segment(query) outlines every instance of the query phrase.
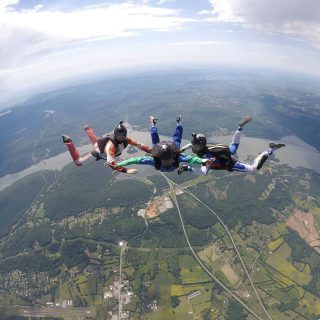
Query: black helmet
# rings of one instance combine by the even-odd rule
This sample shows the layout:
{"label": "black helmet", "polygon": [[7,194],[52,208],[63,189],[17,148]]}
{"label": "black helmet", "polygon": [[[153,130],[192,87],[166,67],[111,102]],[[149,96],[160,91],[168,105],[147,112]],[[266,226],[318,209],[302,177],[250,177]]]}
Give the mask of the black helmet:
{"label": "black helmet", "polygon": [[192,147],[192,151],[196,154],[202,153],[205,149],[207,145],[207,141],[206,137],[202,134],[198,134],[194,133],[193,132],[191,141]]}
{"label": "black helmet", "polygon": [[206,137],[202,134],[198,134],[194,133],[192,135],[191,144],[194,145],[199,145],[203,147],[205,147],[207,145],[207,141]]}
{"label": "black helmet", "polygon": [[116,126],[114,130],[114,135],[116,139],[117,136],[126,137],[127,137],[127,130],[125,126],[123,125],[123,121],[120,121],[118,125]]}
{"label": "black helmet", "polygon": [[176,155],[176,149],[173,143],[167,142],[162,142],[154,146],[154,155],[162,160],[165,160],[174,159]]}

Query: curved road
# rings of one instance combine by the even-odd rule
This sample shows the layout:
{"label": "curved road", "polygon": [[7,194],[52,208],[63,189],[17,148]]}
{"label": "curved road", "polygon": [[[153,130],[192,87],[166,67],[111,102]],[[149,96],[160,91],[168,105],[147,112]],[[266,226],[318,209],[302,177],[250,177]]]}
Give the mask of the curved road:
{"label": "curved road", "polygon": [[191,251],[195,258],[208,275],[213,279],[226,291],[237,301],[248,311],[258,319],[262,320],[262,318],[258,315],[231,291],[218,279],[208,270],[194,251],[189,241],[185,228],[183,220],[180,209],[174,190],[172,186],[173,184],[181,190],[187,193],[201,203],[207,207],[211,212],[215,214],[215,215],[224,227],[230,238],[242,264],[243,265],[247,275],[261,305],[268,316],[268,318],[272,320],[272,319],[268,312],[265,308],[257,292],[249,274],[245,266],[240,254],[232,237],[227,227],[216,213],[188,190],[187,190],[175,183],[170,179],[162,173],[161,173],[168,183],[170,187],[170,191],[173,199],[177,207],[184,234],[189,247]]}

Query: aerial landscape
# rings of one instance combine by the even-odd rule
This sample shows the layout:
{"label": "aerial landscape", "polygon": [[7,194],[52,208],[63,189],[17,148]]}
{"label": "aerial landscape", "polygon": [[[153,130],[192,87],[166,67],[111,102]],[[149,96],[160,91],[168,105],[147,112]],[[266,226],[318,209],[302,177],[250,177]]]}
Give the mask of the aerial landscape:
{"label": "aerial landscape", "polygon": [[[320,34],[309,34],[302,25],[320,26],[316,12],[320,7],[316,2],[298,1],[294,7],[284,0],[279,2],[276,13],[263,1],[248,8],[245,0],[201,1],[85,1],[81,4],[47,1],[11,1],[0,3],[0,12],[7,37],[0,38],[0,44],[8,49],[0,52],[0,131],[0,320],[47,319],[240,320],[260,319],[287,320],[318,320],[320,316],[320,70]],[[222,168],[215,167],[215,162],[224,158],[211,150],[209,158],[194,150],[199,134],[209,145],[223,144],[231,150],[235,132],[243,135],[237,148]],[[59,18],[63,29],[65,19],[71,19],[79,30],[61,29],[49,23]],[[181,151],[173,132],[183,126],[181,147],[191,143],[192,148]],[[161,152],[172,146],[176,149],[168,166]],[[102,151],[91,128],[98,137],[110,132]],[[18,40],[25,52],[13,53]],[[160,142],[154,140],[155,127],[159,130]],[[247,58],[245,47],[255,51]],[[208,39],[199,34],[206,27]],[[92,23],[82,28],[82,19]],[[109,145],[118,147],[113,155]],[[130,49],[129,58],[123,53]],[[102,16],[111,18],[106,23]]]}

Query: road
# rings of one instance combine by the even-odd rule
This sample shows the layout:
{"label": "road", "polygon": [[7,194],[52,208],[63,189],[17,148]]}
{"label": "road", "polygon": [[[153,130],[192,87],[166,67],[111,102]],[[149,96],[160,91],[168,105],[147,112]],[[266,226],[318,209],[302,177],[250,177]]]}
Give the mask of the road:
{"label": "road", "polygon": [[[255,317],[257,318],[255,319],[263,320],[260,316],[256,314],[254,310],[253,310],[249,307],[230,290],[217,278],[210,272],[200,259],[193,249],[193,248],[190,242],[187,234],[182,216],[178,202],[174,191],[173,184],[180,189],[186,192],[191,195],[193,193],[191,193],[180,186],[176,184],[165,175],[162,172],[162,176],[166,179],[170,188],[170,191],[172,198],[174,201],[178,211],[182,227],[187,243],[193,255],[199,264],[208,275],[215,281],[250,313]],[[229,231],[228,234],[231,238],[234,245],[236,248],[236,246]],[[267,315],[269,319],[272,319],[267,311],[265,310]],[[219,221],[222,219],[215,214],[219,220]],[[207,207],[212,210],[212,209],[207,206],[205,207]],[[222,224],[226,227],[222,221]],[[237,249],[238,255],[240,255]],[[200,202],[202,201],[198,199]],[[192,197],[196,198],[195,196]],[[262,305],[264,308],[263,304]]]}
{"label": "road", "polygon": [[123,252],[125,249],[126,243],[124,242],[120,244],[121,248],[120,251],[120,255],[119,272],[119,298],[118,296],[119,302],[118,319],[119,320],[121,320],[122,308],[121,290],[122,286],[122,260]]}

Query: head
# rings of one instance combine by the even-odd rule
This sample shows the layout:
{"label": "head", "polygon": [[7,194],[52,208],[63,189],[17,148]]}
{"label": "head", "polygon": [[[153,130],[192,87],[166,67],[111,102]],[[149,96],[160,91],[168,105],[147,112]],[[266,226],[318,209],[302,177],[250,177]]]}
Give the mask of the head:
{"label": "head", "polygon": [[123,121],[120,121],[118,125],[116,126],[114,130],[114,134],[116,141],[120,142],[120,143],[125,141],[127,137],[127,130],[125,126],[123,125]]}
{"label": "head", "polygon": [[192,151],[196,154],[203,152],[206,148],[207,144],[207,140],[205,136],[202,134],[198,134],[194,133],[193,132],[191,141],[192,147]]}
{"label": "head", "polygon": [[168,142],[163,142],[154,146],[154,153],[153,151],[154,156],[158,157],[161,161],[162,166],[166,168],[169,168],[174,164],[176,156],[176,150],[173,144]]}

